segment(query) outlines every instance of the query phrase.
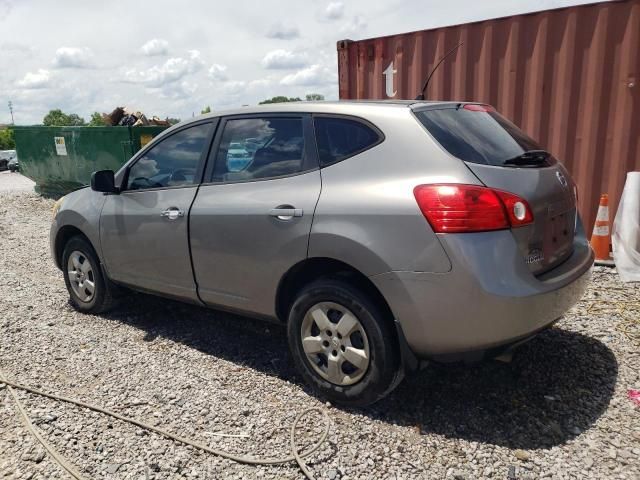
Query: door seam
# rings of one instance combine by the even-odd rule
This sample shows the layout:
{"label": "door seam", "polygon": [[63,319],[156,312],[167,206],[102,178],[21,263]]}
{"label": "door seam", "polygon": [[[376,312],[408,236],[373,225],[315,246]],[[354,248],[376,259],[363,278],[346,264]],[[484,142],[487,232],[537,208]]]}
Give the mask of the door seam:
{"label": "door seam", "polygon": [[199,287],[196,276],[195,271],[192,252],[191,237],[191,211],[199,192],[201,185],[198,185],[195,193],[188,210],[187,215],[187,234],[188,246],[189,258],[191,269],[192,277],[194,282],[195,288],[196,298],[203,306],[207,306],[200,296]]}
{"label": "door seam", "polygon": [[312,216],[309,233],[307,237],[307,240],[306,259],[309,259],[310,242],[314,224],[316,211],[322,194],[323,184],[322,172],[322,168],[318,169],[320,180],[320,188],[316,202],[313,211]]}

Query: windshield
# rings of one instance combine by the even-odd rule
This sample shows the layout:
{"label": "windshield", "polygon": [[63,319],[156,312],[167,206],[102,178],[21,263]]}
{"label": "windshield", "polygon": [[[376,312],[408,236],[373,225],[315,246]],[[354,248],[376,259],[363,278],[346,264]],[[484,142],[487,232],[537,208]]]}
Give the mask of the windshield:
{"label": "windshield", "polygon": [[[527,162],[529,158],[526,154],[533,151],[537,152],[544,151],[534,140],[529,137],[516,126],[489,107],[473,105],[466,105],[462,107],[451,107],[439,109],[432,109],[416,112],[416,117],[439,143],[444,148],[451,154],[466,162],[498,166],[517,166]],[[543,160],[536,162],[536,166],[548,166],[557,162],[552,156],[547,154]]]}

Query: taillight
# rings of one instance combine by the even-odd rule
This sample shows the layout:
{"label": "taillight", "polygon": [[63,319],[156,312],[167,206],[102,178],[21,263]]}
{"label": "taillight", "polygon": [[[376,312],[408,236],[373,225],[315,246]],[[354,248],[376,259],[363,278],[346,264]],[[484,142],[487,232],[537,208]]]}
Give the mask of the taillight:
{"label": "taillight", "polygon": [[436,233],[455,233],[489,231],[504,229],[526,225],[534,221],[530,206],[525,200],[511,193],[474,185],[448,184],[437,184],[435,185],[420,185],[414,188],[414,195],[423,214]]}
{"label": "taillight", "polygon": [[530,207],[526,201],[517,195],[508,192],[497,190],[493,190],[500,198],[504,204],[508,215],[511,227],[517,227],[529,224],[533,222],[533,215]]}

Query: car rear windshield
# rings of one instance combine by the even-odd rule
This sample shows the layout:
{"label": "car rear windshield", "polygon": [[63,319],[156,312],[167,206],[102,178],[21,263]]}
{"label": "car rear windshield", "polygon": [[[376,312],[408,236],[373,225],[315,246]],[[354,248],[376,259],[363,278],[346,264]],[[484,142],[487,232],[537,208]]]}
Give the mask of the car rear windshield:
{"label": "car rear windshield", "polygon": [[463,106],[417,111],[416,116],[441,146],[454,156],[466,162],[498,166],[513,166],[542,167],[554,164],[556,160],[516,126],[489,107],[469,104]]}

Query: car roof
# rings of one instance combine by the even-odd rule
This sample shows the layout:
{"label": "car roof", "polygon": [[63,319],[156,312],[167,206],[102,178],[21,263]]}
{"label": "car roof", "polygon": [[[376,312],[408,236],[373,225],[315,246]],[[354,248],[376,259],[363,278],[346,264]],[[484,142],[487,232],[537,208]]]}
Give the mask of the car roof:
{"label": "car roof", "polygon": [[276,103],[242,107],[238,109],[224,110],[218,111],[203,115],[202,117],[214,117],[227,115],[248,114],[268,112],[303,112],[320,113],[326,111],[335,111],[336,109],[347,110],[354,107],[379,107],[402,108],[413,107],[423,105],[444,104],[457,102],[431,101],[405,100],[340,100],[336,101],[301,101]]}
{"label": "car roof", "polygon": [[363,108],[416,108],[428,106],[467,103],[465,102],[442,101],[400,100],[340,100],[338,101],[306,101],[277,103],[243,107],[235,109],[215,111],[211,113],[198,116],[181,122],[176,126],[183,126],[189,123],[201,121],[205,119],[233,115],[247,115],[269,113],[314,113],[353,114],[361,113]]}

